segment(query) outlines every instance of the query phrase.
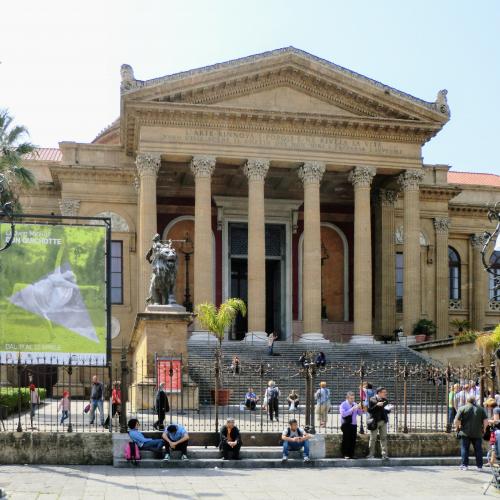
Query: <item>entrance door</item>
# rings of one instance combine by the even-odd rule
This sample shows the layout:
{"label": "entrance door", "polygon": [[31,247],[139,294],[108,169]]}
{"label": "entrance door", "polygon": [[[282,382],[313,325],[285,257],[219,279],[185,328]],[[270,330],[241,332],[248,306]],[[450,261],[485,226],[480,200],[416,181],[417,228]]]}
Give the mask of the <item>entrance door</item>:
{"label": "entrance door", "polygon": [[[265,320],[266,332],[275,332],[280,340],[285,338],[286,312],[285,305],[285,263],[286,259],[285,224],[265,224],[266,252],[266,316]],[[247,304],[248,292],[248,228],[247,223],[229,223],[228,232],[228,249],[230,280],[228,289],[230,297],[242,298]],[[238,315],[229,336],[231,340],[242,340],[247,332],[248,326],[247,318]]]}

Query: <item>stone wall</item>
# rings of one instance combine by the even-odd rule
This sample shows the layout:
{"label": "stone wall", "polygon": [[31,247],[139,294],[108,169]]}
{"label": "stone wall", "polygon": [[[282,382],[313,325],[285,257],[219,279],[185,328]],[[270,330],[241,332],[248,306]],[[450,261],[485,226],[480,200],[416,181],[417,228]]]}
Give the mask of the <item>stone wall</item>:
{"label": "stone wall", "polygon": [[0,433],[0,464],[26,464],[73,465],[109,465],[113,464],[111,433],[34,433],[26,432],[20,433],[14,432]]}
{"label": "stone wall", "polygon": [[454,339],[443,339],[412,345],[412,349],[444,365],[450,364],[454,366],[463,366],[472,363],[476,363],[480,361],[480,354],[476,348],[474,342],[454,345]]}

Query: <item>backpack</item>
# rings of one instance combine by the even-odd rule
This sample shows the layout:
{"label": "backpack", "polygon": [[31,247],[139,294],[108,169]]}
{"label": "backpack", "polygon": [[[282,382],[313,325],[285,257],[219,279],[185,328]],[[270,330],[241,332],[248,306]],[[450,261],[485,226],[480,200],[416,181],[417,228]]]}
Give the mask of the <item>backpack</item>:
{"label": "backpack", "polygon": [[124,454],[126,460],[136,466],[138,465],[138,461],[142,460],[141,459],[138,445],[133,441],[131,441],[126,445],[125,449]]}
{"label": "backpack", "polygon": [[278,393],[279,395],[278,389],[275,387],[268,389],[268,400],[270,401],[278,398]]}
{"label": "backpack", "polygon": [[[288,437],[290,437],[291,433],[291,429],[292,428],[288,427],[286,435]],[[302,431],[301,433],[300,428],[298,428],[297,431],[298,436],[301,437],[303,436]],[[283,445],[283,441],[281,438],[279,441],[279,445]]]}

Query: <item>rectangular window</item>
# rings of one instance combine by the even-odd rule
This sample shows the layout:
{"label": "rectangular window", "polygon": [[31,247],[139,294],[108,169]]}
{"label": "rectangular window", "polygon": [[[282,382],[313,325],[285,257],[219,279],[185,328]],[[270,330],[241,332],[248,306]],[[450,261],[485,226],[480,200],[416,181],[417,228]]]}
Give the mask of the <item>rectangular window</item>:
{"label": "rectangular window", "polygon": [[117,240],[111,242],[111,304],[123,304],[123,242]]}
{"label": "rectangular window", "polygon": [[396,255],[395,265],[396,269],[396,313],[403,313],[403,273],[404,267],[403,252],[397,252]]}

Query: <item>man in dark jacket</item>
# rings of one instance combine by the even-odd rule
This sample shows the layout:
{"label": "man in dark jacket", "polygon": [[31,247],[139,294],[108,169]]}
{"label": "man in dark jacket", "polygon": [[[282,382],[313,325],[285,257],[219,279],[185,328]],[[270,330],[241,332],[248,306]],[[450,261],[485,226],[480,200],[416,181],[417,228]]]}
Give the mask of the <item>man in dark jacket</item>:
{"label": "man in dark jacket", "polygon": [[100,422],[101,426],[104,426],[104,411],[103,407],[104,397],[104,388],[103,384],[99,381],[97,375],[92,376],[92,382],[90,394],[90,401],[91,405],[90,414],[90,425],[94,424],[96,408],[99,410],[100,418]]}
{"label": "man in dark jacket", "polygon": [[375,396],[370,398],[368,408],[369,417],[367,421],[368,428],[370,431],[369,450],[369,454],[367,458],[374,458],[377,439],[377,435],[379,435],[380,439],[382,455],[382,459],[388,458],[387,449],[387,426],[389,418],[388,416],[392,408],[387,399],[387,390],[383,387],[377,388]]}
{"label": "man in dark jacket", "polygon": [[219,447],[223,455],[222,460],[228,460],[231,458],[234,460],[239,460],[239,456],[240,450],[242,444],[241,440],[241,436],[239,430],[235,425],[235,420],[232,418],[227,418],[226,423],[222,428],[220,433],[221,439]]}
{"label": "man in dark jacket", "polygon": [[156,400],[155,405],[158,417],[158,420],[153,424],[153,428],[157,430],[164,430],[164,422],[166,413],[169,412],[169,403],[167,395],[165,391],[165,383],[160,383],[159,389],[156,396]]}

